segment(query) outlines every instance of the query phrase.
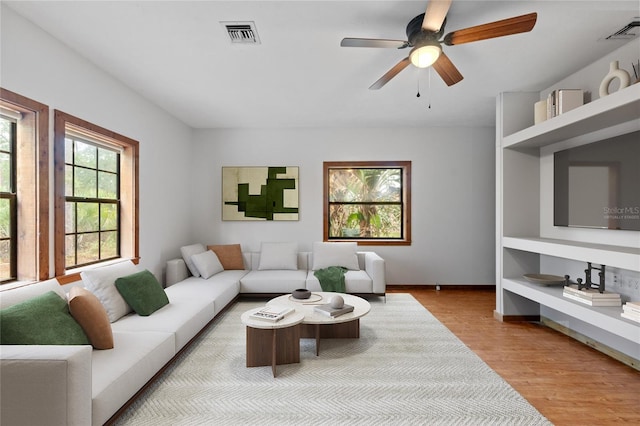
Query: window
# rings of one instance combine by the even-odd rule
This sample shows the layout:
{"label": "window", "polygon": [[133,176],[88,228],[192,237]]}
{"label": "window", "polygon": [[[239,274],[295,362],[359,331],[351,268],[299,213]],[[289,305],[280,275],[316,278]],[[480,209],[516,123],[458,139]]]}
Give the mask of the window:
{"label": "window", "polygon": [[0,282],[15,280],[17,275],[17,207],[15,183],[16,160],[15,151],[17,132],[16,120],[4,115],[0,115]]}
{"label": "window", "polygon": [[0,193],[0,282],[5,283],[15,281],[23,282],[45,280],[50,277],[49,264],[49,124],[49,110],[47,106],[7,90],[0,88]]}
{"label": "window", "polygon": [[81,135],[77,135],[67,130],[65,141],[65,268],[67,269],[116,258],[120,256],[119,239],[120,231],[119,208],[120,204],[119,173],[120,152],[116,150],[101,146],[99,142],[91,141]]}
{"label": "window", "polygon": [[55,236],[56,254],[55,263],[57,276],[69,275],[71,280],[75,268],[119,258],[138,258],[138,142],[56,110],[54,151],[55,159]]}
{"label": "window", "polygon": [[410,222],[411,211],[410,192],[411,162],[396,162],[325,162],[323,171],[324,183],[324,241],[356,241],[361,245],[407,245],[411,243]]}

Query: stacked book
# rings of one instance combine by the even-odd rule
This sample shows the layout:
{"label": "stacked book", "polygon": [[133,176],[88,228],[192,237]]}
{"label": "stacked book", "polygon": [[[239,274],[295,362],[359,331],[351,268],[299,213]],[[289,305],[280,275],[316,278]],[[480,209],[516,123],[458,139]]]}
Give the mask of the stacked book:
{"label": "stacked book", "polygon": [[251,314],[252,318],[274,322],[276,322],[283,318],[289,313],[293,311],[294,309],[290,307],[276,306],[265,306],[265,307]]}
{"label": "stacked book", "polygon": [[590,306],[621,306],[622,302],[619,294],[606,291],[601,293],[596,289],[585,289],[579,290],[577,285],[564,286],[563,296]]}
{"label": "stacked book", "polygon": [[345,304],[340,308],[335,308],[330,305],[332,304],[325,304],[314,307],[314,311],[320,314],[330,317],[336,317],[354,311],[354,306]]}
{"label": "stacked book", "polygon": [[635,302],[626,302],[623,306],[623,311],[620,316],[631,320],[640,323],[640,301]]}
{"label": "stacked book", "polygon": [[583,105],[583,99],[584,97],[582,89],[562,89],[558,90],[555,90],[549,93],[547,100],[547,120]]}

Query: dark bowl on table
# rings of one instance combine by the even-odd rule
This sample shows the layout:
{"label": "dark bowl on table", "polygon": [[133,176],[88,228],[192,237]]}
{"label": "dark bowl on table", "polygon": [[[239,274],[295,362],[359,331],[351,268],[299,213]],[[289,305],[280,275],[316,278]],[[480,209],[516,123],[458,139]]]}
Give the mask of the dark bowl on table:
{"label": "dark bowl on table", "polygon": [[292,297],[296,299],[307,299],[311,296],[311,292],[309,290],[305,289],[297,289],[292,292]]}

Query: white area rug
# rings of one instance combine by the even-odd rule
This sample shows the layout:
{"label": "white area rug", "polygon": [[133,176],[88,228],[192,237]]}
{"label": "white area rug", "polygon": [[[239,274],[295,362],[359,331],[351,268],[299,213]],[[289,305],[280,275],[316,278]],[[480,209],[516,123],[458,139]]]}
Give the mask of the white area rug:
{"label": "white area rug", "polygon": [[247,368],[245,362],[245,329],[239,319],[242,312],[264,304],[252,301],[241,301],[221,316],[159,380],[120,417],[116,424],[126,425],[409,425],[551,425],[546,419],[409,294],[388,294],[386,304],[382,298],[371,299],[372,311],[361,319],[361,339],[327,339],[322,341],[320,355],[316,357],[314,339],[301,339],[300,364],[280,365],[274,378],[270,367]]}

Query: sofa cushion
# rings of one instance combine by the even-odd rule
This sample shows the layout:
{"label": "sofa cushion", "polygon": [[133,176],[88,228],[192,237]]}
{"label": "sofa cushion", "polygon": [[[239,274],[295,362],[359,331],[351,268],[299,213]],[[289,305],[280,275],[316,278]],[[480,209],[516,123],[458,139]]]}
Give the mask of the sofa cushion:
{"label": "sofa cushion", "polygon": [[[114,349],[106,351],[93,351],[91,363],[92,404],[91,411],[92,421],[82,424],[103,425],[175,355],[174,335],[170,333],[147,332],[143,333],[136,333],[121,332],[114,330]],[[140,319],[153,318],[135,316]]]}
{"label": "sofa cushion", "polygon": [[162,286],[150,271],[145,270],[131,275],[126,276],[116,279],[115,286],[125,300],[138,315],[144,316],[148,316],[162,307],[170,303]]}
{"label": "sofa cushion", "polygon": [[297,243],[293,242],[263,242],[261,245],[260,260],[258,270],[298,270],[297,253]]}
{"label": "sofa cushion", "polygon": [[168,287],[166,291],[172,303],[184,300],[192,300],[197,299],[210,300],[214,300],[214,311],[210,313],[217,315],[221,310],[237,297],[240,289],[239,279],[246,274],[246,270],[229,270],[218,273],[206,280],[199,278],[189,277],[175,285]]}
{"label": "sofa cushion", "polygon": [[322,242],[313,242],[313,255],[312,270],[323,269],[332,266],[341,266],[351,270],[360,270],[356,252],[357,250],[357,243],[353,242],[332,242],[328,243]]}
{"label": "sofa cushion", "polygon": [[15,345],[86,345],[90,344],[89,340],[78,322],[71,316],[67,302],[53,290],[43,294],[19,303],[5,309],[0,310],[0,344]]}
{"label": "sofa cushion", "polygon": [[82,287],[77,286],[71,288],[69,294],[69,309],[71,314],[80,325],[89,339],[92,346],[96,349],[109,349],[113,348],[113,338],[111,326],[106,310],[94,294]]}
{"label": "sofa cushion", "polygon": [[202,278],[207,279],[216,274],[225,270],[214,252],[210,250],[206,250],[205,252],[193,255],[192,260],[199,273]]}
{"label": "sofa cushion", "polygon": [[240,244],[231,244],[229,245],[208,245],[207,248],[215,253],[219,260],[225,270],[244,270],[245,268]]}
{"label": "sofa cushion", "polygon": [[[172,302],[158,310],[152,316],[141,316],[133,314],[127,315],[112,325],[114,333],[121,332],[162,332],[174,334],[175,352],[179,351],[185,345],[214,317],[214,304],[212,300],[202,298],[189,300],[185,299],[175,301],[172,297]],[[204,281],[198,278],[192,278],[201,281]]]}
{"label": "sofa cushion", "polygon": [[115,282],[117,278],[139,272],[139,268],[129,260],[81,272],[81,276],[86,288],[94,294],[98,298],[105,308],[111,322],[114,322],[131,311],[131,308],[117,290],[115,286]]}
{"label": "sofa cushion", "polygon": [[240,293],[288,293],[299,288],[304,288],[307,272],[306,270],[267,270],[261,271],[257,270],[253,270],[240,279]]}
{"label": "sofa cushion", "polygon": [[189,270],[193,276],[198,277],[201,275],[195,266],[192,260],[192,256],[206,251],[206,249],[203,244],[194,244],[192,245],[184,246],[180,248],[181,254]]}

